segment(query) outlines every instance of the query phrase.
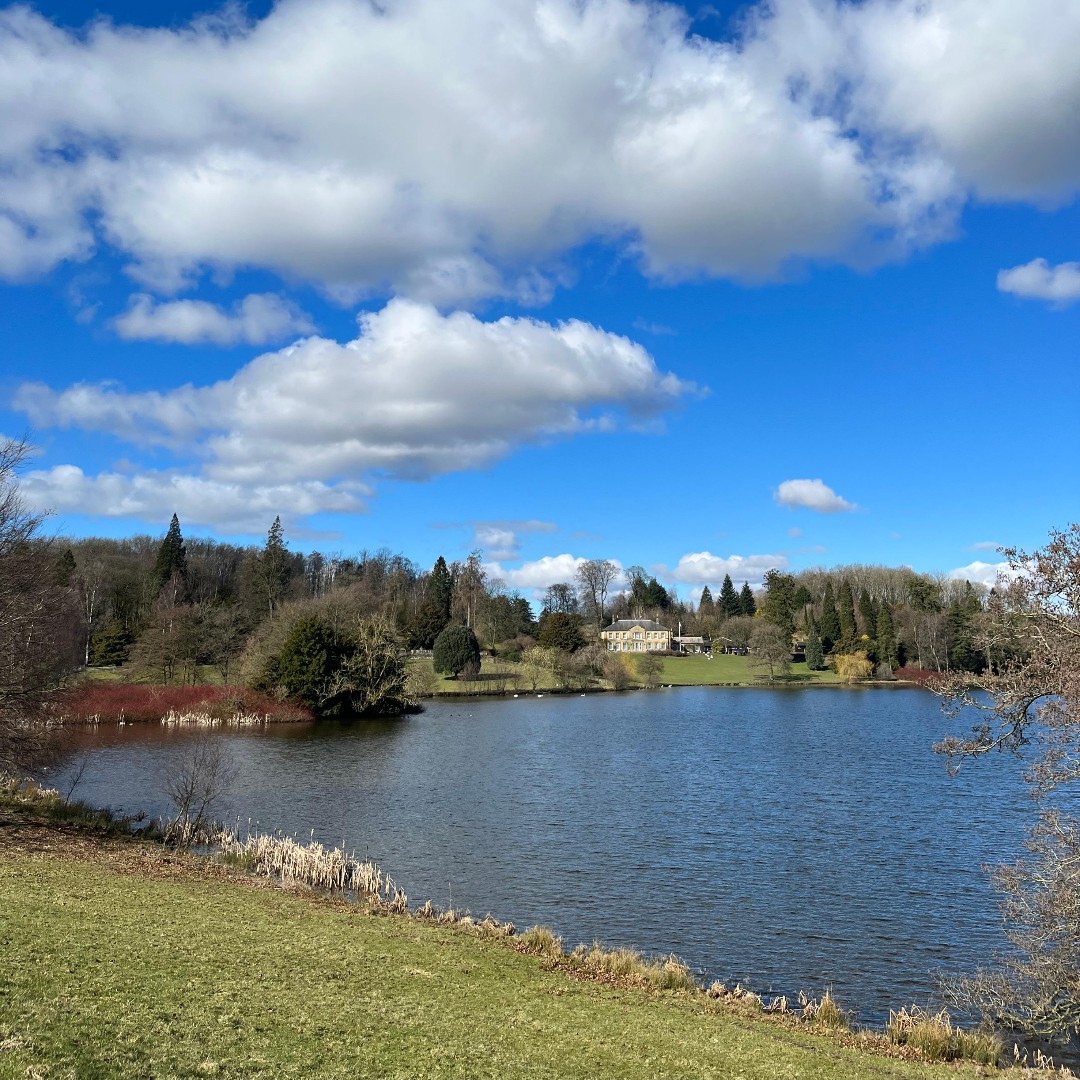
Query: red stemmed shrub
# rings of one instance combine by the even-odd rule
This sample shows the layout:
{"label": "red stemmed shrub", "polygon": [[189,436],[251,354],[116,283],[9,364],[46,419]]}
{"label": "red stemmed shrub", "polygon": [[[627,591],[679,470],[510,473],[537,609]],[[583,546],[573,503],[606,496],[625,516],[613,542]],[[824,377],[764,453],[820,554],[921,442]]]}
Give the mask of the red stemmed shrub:
{"label": "red stemmed shrub", "polygon": [[238,713],[266,716],[270,722],[296,722],[312,719],[310,711],[300,706],[280,702],[268,695],[243,687],[202,685],[184,686],[94,682],[86,682],[59,695],[56,704],[56,714],[61,719],[74,722],[101,721],[158,722],[169,713],[205,713],[225,721]]}

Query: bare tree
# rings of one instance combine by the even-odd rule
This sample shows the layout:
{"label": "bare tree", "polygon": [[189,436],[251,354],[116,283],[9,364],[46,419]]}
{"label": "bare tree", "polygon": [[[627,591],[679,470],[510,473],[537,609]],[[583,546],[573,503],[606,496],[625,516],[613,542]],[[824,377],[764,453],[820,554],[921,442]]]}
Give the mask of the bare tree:
{"label": "bare tree", "polygon": [[177,747],[169,756],[163,769],[163,786],[173,808],[173,815],[166,827],[166,835],[183,847],[204,838],[213,824],[224,797],[235,780],[236,770],[225,748],[225,740],[206,732],[200,732]]}
{"label": "bare tree", "polygon": [[16,472],[30,450],[25,440],[1,440],[0,445],[0,773],[31,769],[48,751],[50,745],[38,721],[49,691],[60,685],[64,677],[76,664],[78,617],[72,606],[71,591],[56,585],[54,552],[37,537],[42,518],[28,509],[18,491]]}
{"label": "bare tree", "polygon": [[779,675],[787,675],[790,670],[792,651],[790,635],[774,624],[758,620],[759,625],[755,627],[750,637],[750,653],[747,665],[754,669],[766,672],[769,682]]}
{"label": "bare tree", "polygon": [[[939,688],[951,716],[972,710],[981,718],[967,736],[952,736],[938,746],[956,768],[964,758],[977,758],[997,748],[1021,753],[1033,750],[1025,775],[1037,796],[1080,778],[1080,524],[1052,534],[1048,545],[1030,555],[1015,549],[1005,550],[1010,570],[991,596],[979,625],[980,646],[995,655],[995,663],[982,674],[961,673],[946,679]],[[992,1022],[1046,1038],[1071,1039],[1080,1033],[1080,834],[1076,821],[1052,811],[1044,811],[1030,837],[1031,858],[995,872],[1011,950],[1000,958],[996,968],[948,984],[954,1001],[980,1009]]]}
{"label": "bare tree", "polygon": [[605,605],[610,585],[619,576],[619,567],[609,560],[587,560],[578,567],[576,575],[585,597],[586,603],[596,621],[597,628],[601,630],[605,623]]}

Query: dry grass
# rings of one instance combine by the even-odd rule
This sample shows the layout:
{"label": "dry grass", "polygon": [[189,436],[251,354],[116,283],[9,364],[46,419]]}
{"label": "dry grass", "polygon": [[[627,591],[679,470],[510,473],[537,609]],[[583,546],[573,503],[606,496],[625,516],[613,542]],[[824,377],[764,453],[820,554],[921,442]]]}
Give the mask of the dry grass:
{"label": "dry grass", "polygon": [[566,957],[566,962],[572,970],[663,990],[699,990],[697,982],[687,965],[672,954],[665,958],[650,961],[634,950],[622,948],[607,949],[595,942],[590,946],[580,945]]}
{"label": "dry grass", "polygon": [[834,1030],[839,1029],[850,1030],[850,1019],[847,1013],[838,1006],[827,989],[820,999],[811,999],[801,993],[799,998],[802,1019],[819,1027]]}
{"label": "dry grass", "polygon": [[557,960],[563,957],[563,941],[551,928],[544,926],[533,926],[522,933],[517,940],[517,945],[520,950],[531,954]]}
{"label": "dry grass", "polygon": [[313,840],[303,845],[294,838],[264,834],[249,834],[242,840],[236,832],[225,831],[218,834],[217,843],[225,859],[269,877],[275,877],[287,883],[304,885],[312,889],[367,900],[388,912],[404,913],[408,906],[408,898],[389,875],[384,875],[375,862],[358,860],[339,848],[330,849]]}
{"label": "dry grass", "polygon": [[980,1032],[970,1032],[953,1025],[949,1012],[944,1009],[933,1015],[914,1005],[910,1010],[902,1008],[897,1012],[891,1012],[886,1029],[886,1037],[895,1044],[910,1046],[919,1050],[926,1059],[934,1061],[970,1060],[989,1065],[996,1065],[1002,1054],[1003,1046],[996,1036]]}

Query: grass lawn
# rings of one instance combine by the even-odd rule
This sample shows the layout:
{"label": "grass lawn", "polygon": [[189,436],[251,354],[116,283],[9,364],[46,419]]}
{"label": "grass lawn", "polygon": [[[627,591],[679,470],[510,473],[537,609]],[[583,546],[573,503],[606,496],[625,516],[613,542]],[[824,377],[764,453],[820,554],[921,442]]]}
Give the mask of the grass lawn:
{"label": "grass lawn", "polygon": [[745,1080],[975,1077],[975,1066],[943,1067],[879,1057],[800,1028],[756,1022],[712,1005],[701,994],[612,987],[547,969],[540,960],[461,930],[401,917],[380,916],[253,883],[229,868],[207,866],[142,843],[66,835],[55,826],[23,827],[0,807],[0,1077],[145,1078],[200,1077],[333,1078],[420,1077],[741,1078]]}
{"label": "grass lawn", "polygon": [[[664,657],[663,683],[672,685],[763,684],[761,674],[748,666],[749,657],[717,653],[712,658],[702,655],[690,655],[683,657]],[[810,683],[838,683],[839,679],[834,671],[810,671],[804,662],[791,665],[791,675],[777,680],[777,685],[800,685]]]}
{"label": "grass lawn", "polygon": [[[425,670],[435,695],[470,695],[504,692],[546,692],[558,689],[559,684],[552,672],[545,672],[534,687],[522,677],[523,668],[519,664],[484,656],[482,660],[480,676],[475,680],[465,682],[432,673],[432,661],[424,659],[411,660],[412,665]],[[701,654],[682,657],[661,657],[664,666],[659,682],[672,685],[766,685],[765,681],[748,666],[747,657],[717,653],[712,659]],[[796,686],[814,683],[835,684],[840,681],[833,671],[810,672],[805,663],[792,664],[790,676],[776,680],[776,686]],[[625,654],[625,658],[633,671],[635,654]]]}

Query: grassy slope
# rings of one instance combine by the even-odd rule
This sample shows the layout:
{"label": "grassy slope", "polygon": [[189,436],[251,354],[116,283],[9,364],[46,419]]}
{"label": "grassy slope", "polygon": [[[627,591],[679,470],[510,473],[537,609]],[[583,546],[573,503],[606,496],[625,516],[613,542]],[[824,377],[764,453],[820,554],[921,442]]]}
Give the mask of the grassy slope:
{"label": "grassy slope", "polygon": [[875,1057],[810,1034],[706,1012],[702,1000],[576,981],[508,948],[414,920],[373,916],[224,879],[176,862],[162,868],[153,854],[60,854],[0,852],[0,1077],[44,1076],[107,1077],[561,1077],[924,1078],[975,1076],[975,1069],[932,1067]]}

